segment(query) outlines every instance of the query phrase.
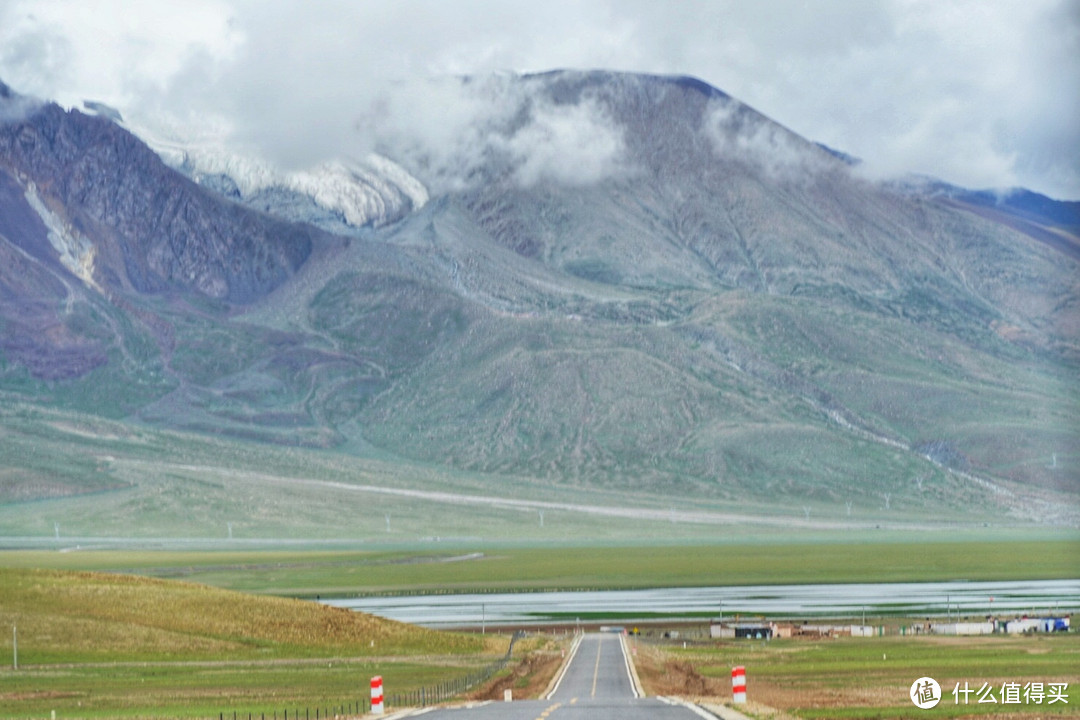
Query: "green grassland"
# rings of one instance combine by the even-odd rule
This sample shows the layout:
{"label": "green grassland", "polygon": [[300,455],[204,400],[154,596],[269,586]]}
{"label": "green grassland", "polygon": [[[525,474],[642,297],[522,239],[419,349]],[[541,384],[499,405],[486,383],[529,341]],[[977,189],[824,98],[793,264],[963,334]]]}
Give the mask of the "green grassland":
{"label": "green grassland", "polygon": [[888,541],[853,538],[851,542],[687,544],[522,547],[479,545],[437,551],[426,548],[361,551],[273,551],[161,552],[105,551],[60,553],[53,551],[0,551],[0,565],[105,570],[183,579],[244,592],[306,597],[396,592],[459,592],[497,590],[595,589],[796,583],[895,582],[958,580],[1030,580],[1080,577],[1080,537],[955,541],[935,537],[899,536]]}
{"label": "green grassland", "polygon": [[[731,641],[704,647],[665,647],[667,657],[691,664],[722,697],[729,697],[731,667],[742,665],[746,668],[748,699],[795,714],[798,718],[909,718],[920,712],[933,717],[966,717],[988,715],[995,717],[1024,718],[1074,716],[1080,672],[1080,639],[1073,633],[1050,636],[1004,636],[958,637],[921,636],[861,638],[779,639],[768,642]],[[1001,704],[1001,686],[1005,683],[1068,683],[1069,704]],[[912,682],[926,675],[938,680],[943,692],[941,703],[931,711],[917,711],[907,695]],[[998,704],[977,704],[978,695],[969,695],[969,704],[963,705],[963,694],[954,699],[952,689],[965,684],[977,692],[985,682],[994,687]]]}
{"label": "green grassland", "polygon": [[438,658],[369,660],[335,659],[319,661],[231,662],[151,663],[42,667],[0,671],[0,718],[48,717],[53,709],[61,718],[218,718],[221,713],[230,718],[233,711],[244,717],[282,717],[287,708],[290,719],[308,712],[313,719],[317,708],[336,714],[339,706],[359,707],[369,696],[369,678],[381,674],[388,692],[401,692],[457,678],[480,666],[464,660],[450,665]]}
{"label": "green grassland", "polygon": [[[302,601],[253,596],[181,582],[107,574],[44,570],[0,569],[0,627],[17,629],[19,670],[8,664],[0,671],[0,717],[41,716],[55,709],[60,717],[208,716],[233,709],[255,712],[283,712],[284,708],[337,705],[365,698],[369,677],[379,673],[396,692],[461,676],[505,653],[507,639],[438,632]],[[13,661],[13,634],[5,633],[0,651]]]}

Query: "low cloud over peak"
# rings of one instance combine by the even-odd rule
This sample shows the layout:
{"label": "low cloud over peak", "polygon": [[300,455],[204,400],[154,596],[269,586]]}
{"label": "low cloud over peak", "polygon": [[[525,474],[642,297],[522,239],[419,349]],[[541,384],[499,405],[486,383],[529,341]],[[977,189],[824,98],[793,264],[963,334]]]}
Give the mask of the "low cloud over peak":
{"label": "low cloud over peak", "polygon": [[719,98],[711,100],[703,120],[703,130],[718,157],[752,164],[761,169],[773,180],[798,180],[812,177],[822,172],[839,167],[842,163],[833,155],[733,100]]}
{"label": "low cloud over peak", "polygon": [[609,115],[603,105],[586,94],[571,102],[557,103],[534,86],[523,84],[517,75],[491,74],[472,78],[432,78],[400,86],[378,98],[356,126],[362,142],[404,164],[435,191],[464,188],[479,180],[508,179],[523,187],[549,181],[572,185],[592,184],[626,173],[625,146],[622,129]]}

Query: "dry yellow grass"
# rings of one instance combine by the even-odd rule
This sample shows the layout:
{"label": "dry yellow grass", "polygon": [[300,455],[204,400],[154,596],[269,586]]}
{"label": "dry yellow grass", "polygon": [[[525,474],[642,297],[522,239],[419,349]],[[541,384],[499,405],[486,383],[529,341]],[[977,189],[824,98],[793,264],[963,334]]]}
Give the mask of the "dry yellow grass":
{"label": "dry yellow grass", "polygon": [[[438,632],[305,601],[248,595],[184,582],[99,573],[0,568],[0,654],[7,662],[0,666],[0,718],[48,717],[52,711],[64,718],[217,717],[235,712],[269,717],[289,707],[291,713],[343,712],[366,698],[368,678],[382,674],[394,694],[457,681],[506,653],[508,638]],[[18,626],[18,671],[12,667],[12,624]]]}
{"label": "dry yellow grass", "polygon": [[488,652],[484,639],[466,635],[438,632],[310,602],[272,597],[259,597],[188,583],[111,574],[20,569],[0,569],[0,627],[18,626],[20,654],[24,661],[41,663],[159,659],[217,659],[334,656],[438,655]]}

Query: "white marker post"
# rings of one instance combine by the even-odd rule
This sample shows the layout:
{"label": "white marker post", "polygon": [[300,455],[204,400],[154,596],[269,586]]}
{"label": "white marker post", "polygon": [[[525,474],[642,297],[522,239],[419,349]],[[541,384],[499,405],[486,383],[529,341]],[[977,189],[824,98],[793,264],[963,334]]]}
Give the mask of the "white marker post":
{"label": "white marker post", "polygon": [[735,666],[732,671],[733,702],[737,704],[741,704],[746,703],[746,687],[745,666]]}
{"label": "white marker post", "polygon": [[371,713],[380,715],[384,713],[383,681],[381,676],[376,676],[371,679]]}

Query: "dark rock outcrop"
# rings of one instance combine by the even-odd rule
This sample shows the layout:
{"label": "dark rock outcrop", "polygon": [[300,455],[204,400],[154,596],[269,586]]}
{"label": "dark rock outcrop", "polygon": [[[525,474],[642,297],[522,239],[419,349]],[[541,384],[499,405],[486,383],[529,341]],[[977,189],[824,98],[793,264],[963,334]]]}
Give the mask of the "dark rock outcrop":
{"label": "dark rock outcrop", "polygon": [[310,255],[318,234],[313,228],[281,222],[237,205],[206,191],[164,165],[155,153],[127,131],[104,118],[64,110],[54,104],[47,104],[25,117],[0,125],[0,169],[5,167],[25,182],[32,182],[48,204],[63,209],[65,219],[96,247],[96,276],[142,293],[185,290],[232,303],[245,303],[261,297],[285,281]]}

